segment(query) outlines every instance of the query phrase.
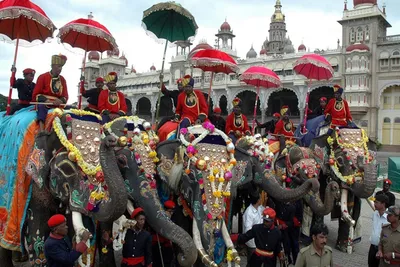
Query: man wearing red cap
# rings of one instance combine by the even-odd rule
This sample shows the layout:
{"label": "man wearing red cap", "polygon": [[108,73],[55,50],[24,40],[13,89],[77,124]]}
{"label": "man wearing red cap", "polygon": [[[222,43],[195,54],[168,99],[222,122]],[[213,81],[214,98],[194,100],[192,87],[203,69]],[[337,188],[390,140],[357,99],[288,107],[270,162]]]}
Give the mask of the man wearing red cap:
{"label": "man wearing red cap", "polygon": [[251,133],[246,116],[242,114],[242,100],[237,97],[232,100],[233,108],[231,114],[229,114],[226,120],[226,122],[225,133],[232,139],[233,143],[234,143],[243,136],[246,135],[251,135]]}
{"label": "man wearing red cap", "polygon": [[199,90],[193,90],[194,83],[194,79],[190,75],[186,75],[182,80],[182,85],[184,89],[184,93],[179,94],[175,114],[175,120],[180,122],[179,128],[186,128],[194,124],[202,123],[207,119],[208,115],[208,106],[205,98],[203,93]]}
{"label": "man wearing red cap", "polygon": [[[13,105],[11,109],[10,115],[14,114],[17,111],[23,108],[30,106],[30,103],[32,99],[33,89],[34,91],[35,84],[33,81],[35,74],[36,73],[34,69],[28,68],[24,70],[23,71],[23,75],[24,79],[16,79],[14,78],[13,84],[13,88],[16,88],[18,92],[18,103],[17,105]],[[13,66],[12,71],[16,72],[16,68],[14,67]]]}
{"label": "man wearing red cap", "polygon": [[108,89],[101,91],[99,96],[98,103],[98,108],[103,118],[103,123],[106,123],[112,120],[121,116],[125,116],[127,112],[127,107],[124,94],[118,91],[116,85],[118,79],[118,75],[114,72],[110,72],[104,78]]}
{"label": "man wearing red cap", "polygon": [[343,88],[339,85],[334,85],[334,94],[335,98],[329,101],[324,112],[326,120],[331,122],[331,128],[333,129],[337,127],[345,127],[351,124],[352,118],[349,107],[348,102],[342,98]]}
{"label": "man wearing red cap", "polygon": [[274,224],[276,213],[272,208],[267,207],[263,212],[263,223],[254,225],[250,230],[243,234],[240,234],[238,238],[238,243],[244,243],[254,238],[256,249],[252,255],[250,259],[249,266],[256,267],[261,267],[263,263],[265,267],[276,267],[277,256],[281,259],[283,258],[283,254],[279,252],[281,252],[281,245],[282,239],[280,231]]}
{"label": "man wearing red cap", "polygon": [[88,231],[84,231],[81,237],[82,241],[77,244],[74,249],[67,235],[68,233],[68,228],[66,219],[62,214],[57,214],[48,219],[48,225],[51,230],[50,236],[46,240],[44,244],[44,253],[47,260],[47,266],[52,267],[70,267],[74,266],[76,261],[87,249],[86,242],[90,238],[90,234]]}
{"label": "man wearing red cap", "polygon": [[325,115],[325,111],[327,103],[327,98],[325,97],[321,97],[319,100],[319,106],[312,111],[311,116],[309,116],[310,119],[313,118],[323,115]]}
{"label": "man wearing red cap", "polygon": [[291,140],[291,138],[289,138],[294,136],[294,129],[295,131],[293,124],[290,120],[289,117],[289,113],[290,111],[288,106],[284,105],[285,106],[282,106],[280,111],[281,117],[281,118],[276,124],[275,128],[274,135],[286,137],[284,138]]}
{"label": "man wearing red cap", "polygon": [[125,238],[125,242],[123,246],[122,256],[123,256],[121,267],[152,267],[152,239],[151,234],[143,229],[146,220],[145,215],[143,209],[139,207],[135,209],[132,213],[131,218],[135,220],[136,224],[127,230]]}
{"label": "man wearing red cap", "polygon": [[265,137],[270,133],[274,133],[276,125],[280,118],[281,117],[279,113],[275,113],[272,115],[272,119],[269,121],[264,123],[260,123],[257,119],[256,121],[258,130],[259,129],[261,129],[265,128],[265,134],[262,136]]}
{"label": "man wearing red cap", "polygon": [[213,114],[214,115],[210,116],[210,122],[218,129],[222,131],[225,131],[226,123],[225,119],[221,117],[221,108],[217,107],[216,106],[213,110]]}
{"label": "man wearing red cap", "polygon": [[389,191],[392,184],[392,181],[386,178],[386,179],[383,180],[383,188],[382,190],[377,192],[376,195],[383,194],[385,194],[389,199],[388,206],[392,206],[395,205],[396,198],[394,194]]}
{"label": "man wearing red cap", "polygon": [[81,93],[83,97],[87,98],[88,105],[84,110],[93,112],[94,113],[99,114],[100,112],[98,106],[98,102],[99,96],[104,86],[104,80],[102,77],[98,77],[96,80],[95,84],[96,88],[90,89],[86,91],[84,88],[81,88]]}
{"label": "man wearing red cap", "polygon": [[41,102],[44,104],[37,104],[37,120],[39,123],[40,129],[43,133],[44,129],[44,123],[46,119],[49,108],[56,107],[64,107],[68,100],[68,93],[66,81],[64,77],[60,75],[61,71],[67,60],[67,56],[61,55],[53,55],[51,62],[51,68],[50,72],[45,73],[39,76],[33,92],[32,99],[33,102]]}

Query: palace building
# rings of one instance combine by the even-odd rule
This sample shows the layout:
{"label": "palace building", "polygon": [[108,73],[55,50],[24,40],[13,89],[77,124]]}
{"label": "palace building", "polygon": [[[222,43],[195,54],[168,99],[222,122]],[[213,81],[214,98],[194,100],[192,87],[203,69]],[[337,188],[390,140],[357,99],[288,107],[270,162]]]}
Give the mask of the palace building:
{"label": "palace building", "polygon": [[[238,57],[233,47],[234,33],[227,21],[223,22],[216,35],[216,42],[214,48],[202,40],[194,48],[189,41],[176,42],[176,54],[172,57],[169,68],[164,71],[164,82],[169,90],[177,90],[176,80],[187,74],[191,74],[195,81],[195,88],[207,93],[209,86],[211,75],[194,68],[190,64],[190,57],[199,49],[216,48],[229,54],[237,61],[241,73],[251,66],[265,66],[275,71],[281,78],[283,88],[272,90],[260,90],[257,112],[260,121],[269,120],[273,113],[278,111],[282,105],[289,105],[293,121],[299,123],[303,118],[308,87],[307,81],[301,76],[297,76],[293,70],[293,63],[302,56],[308,53],[316,53],[325,57],[330,63],[335,71],[332,79],[328,82],[312,82],[309,105],[312,110],[319,104],[318,99],[323,96],[333,97],[332,85],[341,84],[344,89],[344,95],[349,104],[354,121],[359,126],[367,130],[370,137],[386,145],[400,145],[400,35],[387,36],[387,28],[391,27],[386,17],[385,6],[378,6],[377,0],[353,0],[353,8],[348,8],[347,0],[344,1],[343,17],[338,21],[342,26],[342,42],[338,40],[336,49],[309,51],[303,43],[296,50],[287,34],[285,18],[282,8],[281,0],[277,0],[271,18],[269,33],[259,52],[252,46],[243,59]],[[154,121],[158,99],[160,71],[152,65],[146,73],[137,73],[133,67],[129,68],[127,59],[117,51],[107,53],[107,57],[102,57],[96,52],[90,52],[86,64],[85,75],[89,88],[93,88],[96,77],[105,75],[112,70],[120,74],[117,87],[132,101],[133,113]],[[215,74],[213,82],[213,90],[211,96],[212,105],[221,107],[224,116],[232,109],[232,101],[236,96],[243,99],[243,110],[246,115],[253,114],[256,94],[255,88],[240,82],[238,75]],[[169,99],[161,97],[160,116],[173,115],[173,102]]]}

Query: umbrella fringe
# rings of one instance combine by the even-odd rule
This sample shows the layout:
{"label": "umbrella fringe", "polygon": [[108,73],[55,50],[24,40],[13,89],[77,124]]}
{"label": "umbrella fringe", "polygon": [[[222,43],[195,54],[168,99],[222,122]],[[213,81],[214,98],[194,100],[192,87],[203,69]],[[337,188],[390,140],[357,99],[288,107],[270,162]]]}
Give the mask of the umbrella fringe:
{"label": "umbrella fringe", "polygon": [[309,58],[300,58],[300,59],[296,61],[293,65],[293,68],[295,68],[301,65],[307,64],[311,64],[316,66],[319,67],[323,68],[327,70],[333,75],[334,71],[332,67],[331,67],[329,63],[328,64],[324,62],[320,62],[320,61]]}
{"label": "umbrella fringe", "polygon": [[276,85],[279,87],[281,86],[281,82],[279,78],[278,76],[278,78],[270,76],[266,76],[265,74],[259,73],[244,73],[240,76],[240,80],[246,82],[244,83],[249,83],[246,81],[256,80],[267,81],[272,83]]}
{"label": "umbrella fringe", "polygon": [[196,68],[196,66],[200,66],[197,68],[201,68],[201,66],[213,67],[222,65],[224,66],[228,66],[232,71],[232,73],[235,73],[239,71],[239,67],[235,64],[237,63],[226,62],[228,61],[221,60],[214,58],[210,58],[206,57],[196,58],[192,57],[191,61],[190,59],[192,65]]}
{"label": "umbrella fringe", "polygon": [[[53,22],[43,14],[32,9],[25,8],[20,6],[10,6],[12,7],[8,7],[0,9],[0,20],[16,19],[22,16],[35,21],[48,29],[53,32],[57,29]],[[31,4],[33,5],[37,7],[37,6],[32,3]]]}

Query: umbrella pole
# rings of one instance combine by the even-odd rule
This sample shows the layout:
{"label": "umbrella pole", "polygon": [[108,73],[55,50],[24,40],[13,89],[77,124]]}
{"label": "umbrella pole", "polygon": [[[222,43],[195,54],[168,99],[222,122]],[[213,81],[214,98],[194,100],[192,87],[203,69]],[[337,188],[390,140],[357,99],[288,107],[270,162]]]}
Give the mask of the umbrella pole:
{"label": "umbrella pole", "polygon": [[85,51],[85,52],[82,64],[81,78],[80,87],[78,94],[78,109],[81,109],[82,96],[82,92],[86,89],[84,89],[85,78],[84,80],[85,69],[86,61],[87,51]]}
{"label": "umbrella pole", "polygon": [[157,105],[156,116],[155,122],[156,126],[157,127],[159,115],[160,105],[161,92],[163,83],[163,78],[164,66],[166,54],[167,47],[168,41],[167,39],[166,41],[163,56],[161,71],[160,76],[160,85],[158,95]]}
{"label": "umbrella pole", "polygon": [[19,43],[19,37],[17,37],[16,42],[16,46],[15,50],[14,59],[12,67],[13,70],[11,75],[10,82],[9,94],[7,102],[6,113],[6,115],[9,115],[11,110],[11,106],[12,94],[13,87],[15,80],[15,73],[14,68],[16,67],[16,63],[18,51]]}
{"label": "umbrella pole", "polygon": [[258,85],[257,87],[257,91],[255,103],[253,117],[254,115],[253,120],[252,131],[252,135],[256,134],[255,133],[256,117],[257,109],[259,94],[260,87]]}
{"label": "umbrella pole", "polygon": [[307,129],[306,131],[306,126],[308,111],[308,107],[310,91],[311,86],[312,82],[311,78],[308,83],[308,87],[307,92],[305,106],[304,116],[303,123],[302,132],[303,134],[306,133]]}
{"label": "umbrella pole", "polygon": [[212,83],[214,75],[214,72],[211,72],[210,85],[208,92],[208,96],[207,103],[209,107],[210,105],[210,96],[212,88]]}

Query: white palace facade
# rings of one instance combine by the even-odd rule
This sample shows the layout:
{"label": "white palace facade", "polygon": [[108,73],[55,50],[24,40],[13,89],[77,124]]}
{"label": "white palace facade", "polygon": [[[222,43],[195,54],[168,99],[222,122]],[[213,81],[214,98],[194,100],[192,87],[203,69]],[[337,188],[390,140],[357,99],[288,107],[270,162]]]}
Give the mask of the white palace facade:
{"label": "white palace facade", "polygon": [[[279,111],[281,105],[289,105],[293,121],[298,123],[303,117],[308,84],[304,78],[295,74],[293,70],[293,63],[302,56],[309,53],[316,53],[325,57],[335,70],[332,80],[328,82],[312,82],[310,97],[310,108],[317,107],[320,96],[333,97],[332,86],[337,83],[344,87],[344,95],[349,104],[355,123],[368,131],[370,137],[386,145],[400,145],[400,35],[387,36],[387,28],[391,27],[386,17],[385,6],[379,7],[376,0],[353,0],[353,8],[348,8],[345,0],[343,16],[338,22],[342,25],[342,44],[338,41],[336,49],[308,51],[303,43],[295,50],[291,41],[286,35],[286,24],[280,0],[276,0],[275,10],[271,18],[269,33],[258,54],[252,46],[243,60],[239,58],[233,48],[234,35],[230,25],[225,21],[218,30],[215,48],[202,41],[192,49],[190,42],[176,42],[176,55],[171,58],[169,69],[165,69],[164,82],[169,90],[176,90],[176,80],[190,73],[195,80],[195,88],[207,93],[209,88],[210,74],[191,67],[188,59],[199,49],[214,48],[228,53],[236,59],[241,73],[251,66],[265,66],[275,71],[281,78],[282,88],[274,90],[261,90],[258,111],[259,121],[269,120],[272,114]],[[133,67],[129,69],[127,60],[124,55],[119,58],[119,52],[107,53],[107,57],[102,57],[96,52],[90,52],[86,64],[85,75],[88,87],[93,88],[96,77],[105,75],[111,71],[116,71],[120,77],[116,86],[131,100],[133,113],[154,121],[156,111],[160,71],[153,66],[146,73],[137,73]],[[245,115],[253,114],[256,92],[255,88],[240,82],[237,75],[218,74],[214,76],[211,98],[213,107],[220,106],[225,116],[232,108],[231,103],[234,97],[239,97],[244,101],[243,110]],[[171,100],[162,96],[160,116],[173,115],[173,105]]]}

